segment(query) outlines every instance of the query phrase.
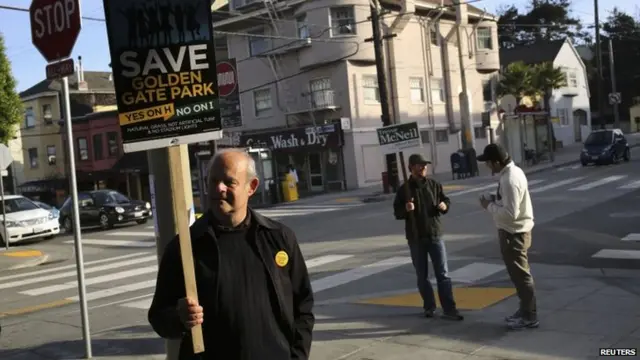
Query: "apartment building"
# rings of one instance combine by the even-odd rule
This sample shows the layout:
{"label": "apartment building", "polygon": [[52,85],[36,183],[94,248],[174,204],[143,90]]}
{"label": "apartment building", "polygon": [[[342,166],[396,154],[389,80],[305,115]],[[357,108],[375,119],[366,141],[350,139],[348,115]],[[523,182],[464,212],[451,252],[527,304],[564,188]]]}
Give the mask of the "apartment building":
{"label": "apartment building", "polygon": [[[61,190],[67,188],[65,161],[60,132],[60,123],[63,119],[62,90],[62,85],[61,81],[44,80],[20,93],[25,110],[24,121],[20,128],[20,137],[22,149],[24,181],[18,185],[18,193],[41,194],[43,200],[60,196]],[[97,111],[115,109],[115,94],[110,72],[104,72],[84,71],[80,65],[76,74],[69,77],[71,111],[72,117],[78,117]]]}
{"label": "apartment building", "polygon": [[[379,149],[375,129],[381,126],[381,110],[373,43],[364,40],[372,37],[369,2],[364,0],[343,0],[285,1],[266,4],[259,0],[230,0],[230,10],[242,14],[214,23],[216,29],[227,34],[229,57],[237,59],[243,121],[241,146],[262,149],[258,158],[263,164],[263,179],[274,178],[292,164],[298,172],[300,192],[308,192],[356,188],[378,183],[385,168],[382,154]],[[465,74],[476,152],[486,144],[488,131],[482,125],[482,118],[489,114],[493,128],[497,123],[494,85],[499,63],[496,18],[480,9],[464,4],[457,8],[448,0],[419,0],[414,3],[400,1],[395,9],[383,16],[383,33],[396,35],[385,42],[386,64],[393,116],[396,122],[418,122],[422,131],[424,154],[433,160],[435,172],[450,172],[450,155],[460,148],[460,95],[462,91],[461,68]],[[460,44],[456,36],[456,22],[461,26]]]}

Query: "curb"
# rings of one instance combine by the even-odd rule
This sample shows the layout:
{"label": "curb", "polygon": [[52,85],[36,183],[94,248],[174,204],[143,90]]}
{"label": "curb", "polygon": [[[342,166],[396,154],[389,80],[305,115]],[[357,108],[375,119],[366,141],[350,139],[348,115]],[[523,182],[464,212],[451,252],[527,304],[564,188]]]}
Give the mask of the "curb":
{"label": "curb", "polygon": [[16,270],[21,269],[38,266],[41,265],[46,262],[49,258],[49,254],[44,254],[34,259],[28,260],[12,266],[5,268],[5,270]]}

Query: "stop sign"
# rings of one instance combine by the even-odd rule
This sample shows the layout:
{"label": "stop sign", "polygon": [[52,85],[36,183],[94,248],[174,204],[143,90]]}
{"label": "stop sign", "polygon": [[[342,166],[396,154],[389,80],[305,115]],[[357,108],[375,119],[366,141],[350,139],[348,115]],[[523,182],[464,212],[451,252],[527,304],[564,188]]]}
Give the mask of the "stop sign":
{"label": "stop sign", "polygon": [[79,0],[33,0],[29,9],[30,17],[32,41],[34,45],[48,62],[53,62],[70,57],[81,28],[81,24],[80,5]]}
{"label": "stop sign", "polygon": [[218,92],[220,97],[226,97],[234,93],[237,89],[237,79],[236,70],[234,66],[229,62],[224,61],[218,63],[216,67],[217,74]]}

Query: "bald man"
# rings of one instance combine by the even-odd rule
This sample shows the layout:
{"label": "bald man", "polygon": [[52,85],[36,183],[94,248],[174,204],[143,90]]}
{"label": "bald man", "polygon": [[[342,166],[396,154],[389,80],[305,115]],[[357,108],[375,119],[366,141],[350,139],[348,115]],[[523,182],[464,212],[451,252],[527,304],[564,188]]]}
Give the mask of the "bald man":
{"label": "bald man", "polygon": [[190,227],[198,292],[199,303],[186,297],[181,264],[179,241],[176,236],[167,246],[159,267],[156,288],[149,314],[149,323],[162,338],[181,339],[180,360],[193,359],[193,352],[189,329],[202,323],[206,355],[201,359],[248,360],[307,360],[309,356],[315,319],[312,310],[314,302],[307,268],[293,231],[284,225],[260,215],[248,207],[248,201],[259,186],[255,162],[248,153],[238,150],[231,150],[217,154],[208,165],[208,191],[210,198],[210,209]]}

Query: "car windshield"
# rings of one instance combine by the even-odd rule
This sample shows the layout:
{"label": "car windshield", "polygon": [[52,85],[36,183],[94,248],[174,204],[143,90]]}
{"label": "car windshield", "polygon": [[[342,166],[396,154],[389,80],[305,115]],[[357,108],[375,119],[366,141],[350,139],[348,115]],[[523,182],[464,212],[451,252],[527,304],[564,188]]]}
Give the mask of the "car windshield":
{"label": "car windshield", "polygon": [[35,204],[40,207],[47,210],[51,210],[53,208],[47,204],[37,201],[34,201]]}
{"label": "car windshield", "polygon": [[9,199],[4,199],[5,213],[12,213],[24,211],[34,210],[39,208],[35,203],[30,200],[26,198],[13,198]]}
{"label": "car windshield", "polygon": [[115,191],[110,191],[112,192],[103,193],[102,195],[104,198],[104,203],[107,204],[118,204],[129,203],[131,200],[126,196],[120,193]]}
{"label": "car windshield", "polygon": [[595,132],[590,134],[585,142],[585,145],[607,145],[611,144],[612,140],[612,132],[608,131],[602,131],[598,132]]}

